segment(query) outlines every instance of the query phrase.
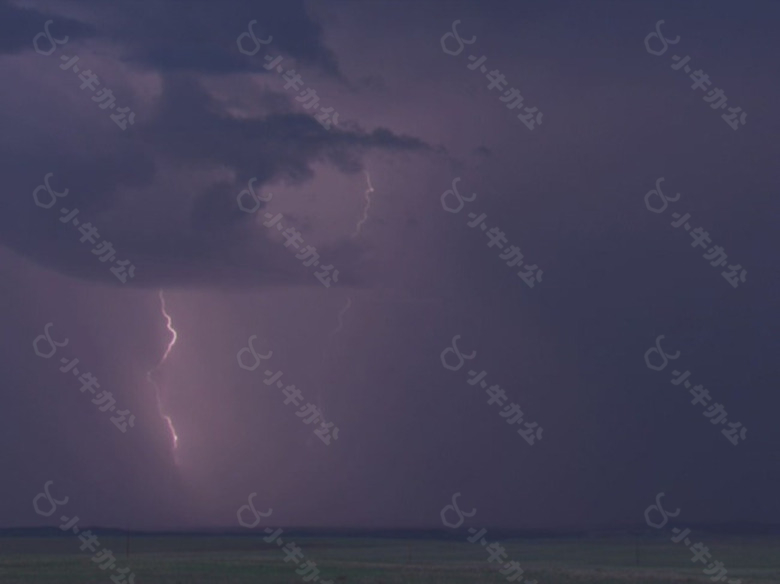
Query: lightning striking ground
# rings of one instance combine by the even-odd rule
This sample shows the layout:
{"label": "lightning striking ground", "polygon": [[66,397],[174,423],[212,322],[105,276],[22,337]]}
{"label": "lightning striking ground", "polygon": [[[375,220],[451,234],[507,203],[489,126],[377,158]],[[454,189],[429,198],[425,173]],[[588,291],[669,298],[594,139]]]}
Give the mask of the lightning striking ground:
{"label": "lightning striking ground", "polygon": [[177,331],[172,327],[172,319],[166,308],[165,298],[162,290],[159,290],[159,296],[161,303],[161,312],[166,321],[166,328],[171,334],[171,338],[162,357],[158,363],[154,368],[147,372],[147,379],[155,388],[156,399],[159,413],[166,423],[171,434],[173,442],[173,449],[176,450],[178,445],[178,436],[174,427],[170,416],[164,413],[162,405],[161,387],[154,379],[153,374],[160,369],[167,359],[178,337]]}
{"label": "lightning striking ground", "polygon": [[364,169],[364,173],[366,177],[368,187],[364,193],[365,203],[362,214],[356,225],[355,230],[352,235],[352,238],[356,237],[359,235],[363,225],[368,220],[368,215],[372,200],[370,195],[375,191],[371,183],[370,173]]}

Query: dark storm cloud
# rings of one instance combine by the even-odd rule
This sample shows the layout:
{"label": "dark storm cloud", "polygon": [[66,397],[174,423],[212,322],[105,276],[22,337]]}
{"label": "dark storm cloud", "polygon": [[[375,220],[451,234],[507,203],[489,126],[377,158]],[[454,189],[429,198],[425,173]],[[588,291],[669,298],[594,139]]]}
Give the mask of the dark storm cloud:
{"label": "dark storm cloud", "polygon": [[[108,3],[98,0],[77,0],[76,4],[87,7],[94,15],[102,36],[122,45],[125,58],[154,70],[173,71],[187,71],[212,74],[243,72],[264,72],[262,54],[252,57],[238,53],[236,42],[238,35],[248,31],[248,23],[253,20],[257,21],[253,28],[258,40],[273,37],[272,43],[263,47],[292,56],[308,66],[314,66],[334,77],[341,78],[337,58],[326,45],[322,28],[309,14],[304,1],[260,2],[253,0],[238,0],[227,4],[219,0],[126,0]],[[252,40],[244,40],[246,50],[255,48]]]}
{"label": "dark storm cloud", "polygon": [[218,103],[211,99],[194,77],[165,77],[164,90],[157,117],[143,131],[148,146],[183,162],[202,163],[221,163],[235,169],[241,177],[257,176],[261,185],[281,177],[301,182],[312,177],[311,165],[316,162],[326,162],[345,172],[356,172],[362,168],[359,157],[372,149],[391,151],[427,151],[432,148],[416,137],[398,135],[381,127],[368,133],[357,126],[350,130],[342,130],[337,127],[326,130],[312,116],[291,112],[270,114],[260,119],[238,119],[223,112]]}
{"label": "dark storm cloud", "polygon": [[[30,152],[10,145],[3,163],[7,184],[21,191],[30,190],[48,170],[55,171],[54,189],[70,188],[69,202],[84,212],[108,215],[115,211],[120,188],[153,188],[160,173],[171,166],[231,169],[238,176],[236,184],[223,181],[189,196],[189,204],[180,211],[189,219],[167,227],[160,227],[157,210],[175,193],[159,191],[156,200],[146,201],[145,219],[115,218],[107,228],[115,247],[134,260],[138,273],[132,284],[214,282],[215,270],[229,283],[312,283],[292,261],[270,245],[259,231],[246,228],[256,218],[239,210],[235,197],[250,177],[257,177],[256,190],[276,181],[300,183],[313,179],[313,164],[328,164],[347,174],[362,170],[362,158],[371,151],[424,152],[431,148],[417,137],[398,135],[382,127],[367,131],[345,119],[341,126],[325,130],[312,116],[294,112],[288,96],[251,87],[251,94],[265,111],[250,118],[232,116],[203,86],[204,74],[255,70],[255,66],[237,67],[235,63],[252,61],[237,51],[235,39],[259,6],[251,2],[238,3],[229,11],[214,1],[185,6],[179,2],[121,3],[111,5],[86,2],[96,12],[93,21],[100,39],[117,45],[150,71],[161,73],[162,95],[121,140],[93,126],[57,131],[25,122],[25,132],[46,135],[42,152],[38,142]],[[18,252],[71,275],[110,282],[113,276],[85,255],[71,233],[58,229],[24,198],[5,198],[3,241]],[[266,24],[279,32],[279,47],[303,62],[318,66],[334,77],[339,75],[334,55],[322,45],[321,28],[308,17],[302,3],[275,4],[260,11]],[[356,274],[349,275],[359,254],[355,245],[344,242],[322,248],[341,261],[344,281],[356,281]],[[85,152],[70,146],[89,132],[100,146]],[[58,163],[54,168],[40,166],[41,154]],[[63,111],[57,125],[70,117]],[[179,56],[192,60],[186,67]],[[172,61],[158,57],[170,53]],[[212,57],[202,59],[204,50]]]}
{"label": "dark storm cloud", "polygon": [[[258,270],[257,257],[243,252],[247,245],[259,240],[257,229],[248,229],[257,218],[239,209],[235,198],[251,176],[258,177],[255,190],[280,180],[302,183],[313,178],[312,164],[327,163],[346,173],[356,173],[362,168],[361,157],[372,150],[423,152],[431,149],[417,138],[396,135],[384,129],[343,131],[337,129],[325,130],[310,116],[294,113],[272,114],[256,120],[236,120],[217,111],[192,80],[165,84],[162,108],[156,118],[138,128],[140,143],[135,151],[144,163],[135,166],[141,173],[131,174],[127,156],[121,159],[124,148],[113,157],[106,152],[103,179],[95,181],[87,171],[90,161],[73,164],[60,174],[54,185],[67,185],[74,191],[70,200],[80,208],[95,211],[111,211],[117,186],[152,180],[151,161],[174,161],[179,164],[223,166],[234,170],[240,178],[236,184],[220,183],[193,197],[189,220],[181,231],[166,227],[164,237],[156,237],[141,225],[125,225],[131,231],[113,240],[127,256],[135,257],[139,275],[135,283],[146,286],[163,281],[167,284],[201,281],[214,282],[216,268],[231,283],[312,283],[312,278],[298,276],[289,258],[282,257]],[[93,258],[78,252],[72,237],[43,224],[34,238],[26,226],[10,221],[4,237],[17,251],[39,259],[48,258],[48,264],[72,274],[110,281],[111,275],[95,269]],[[337,253],[332,262],[357,260],[355,246],[345,242],[335,247],[322,247],[322,253]],[[30,214],[29,201],[22,199],[15,203],[21,213]],[[72,254],[52,254],[52,250],[62,250],[68,244]],[[345,281],[356,278],[355,274],[344,273]]]}
{"label": "dark storm cloud", "polygon": [[[38,11],[34,9],[17,7],[11,0],[0,0],[0,54],[7,53],[12,54],[32,49],[33,38],[44,31],[44,25],[46,21],[52,19],[52,15],[44,11]],[[56,16],[56,26],[52,25],[50,32],[54,38],[60,40],[67,36],[72,41],[91,37],[95,35],[95,30],[92,26],[73,19],[64,18]],[[39,42],[41,50],[49,50],[52,45],[42,36]]]}

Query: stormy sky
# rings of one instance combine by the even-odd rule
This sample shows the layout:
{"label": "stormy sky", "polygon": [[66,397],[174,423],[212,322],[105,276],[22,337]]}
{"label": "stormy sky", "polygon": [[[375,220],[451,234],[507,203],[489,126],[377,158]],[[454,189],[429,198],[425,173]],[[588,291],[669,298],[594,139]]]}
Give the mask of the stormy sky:
{"label": "stormy sky", "polygon": [[[276,525],[334,527],[440,527],[440,511],[457,491],[482,525],[552,529],[641,523],[643,511],[664,490],[687,522],[779,521],[778,331],[778,76],[780,6],[773,2],[359,1],[0,0],[0,134],[3,405],[0,409],[0,527],[54,525],[30,505],[47,480],[85,524],[146,529],[237,527],[236,511],[254,491],[258,509],[272,508]],[[467,374],[483,370],[544,434],[529,445]],[[327,446],[275,385],[265,384],[264,370],[278,371],[340,431]],[[672,370],[688,371],[729,414],[716,425],[685,387],[671,384]],[[134,416],[134,426],[122,433],[94,400],[103,391]],[[532,288],[502,257],[512,245],[544,273]],[[646,367],[644,356],[661,334],[666,352],[681,354],[660,372]],[[462,353],[477,355],[456,372],[444,368],[440,356],[457,334]],[[252,372],[238,366],[237,354],[254,334],[256,351],[273,355]],[[69,342],[47,360],[32,345],[49,322],[52,339]],[[75,359],[101,383],[93,396],[61,361]],[[456,180],[464,205],[458,214],[444,210],[441,197]],[[456,21],[464,51],[448,55],[441,42]],[[662,213],[649,211],[645,196],[658,185],[669,201]],[[264,226],[266,212],[300,234],[301,243],[290,243],[276,226]],[[303,80],[295,87],[267,63],[278,57]],[[338,280],[325,287],[315,275],[327,263],[339,271]],[[735,446],[721,431],[735,421],[748,432]],[[523,95],[522,109],[509,109],[501,97],[513,87]],[[257,198],[253,214],[240,209],[238,194],[251,189]],[[721,273],[735,263],[747,272],[735,288]],[[530,129],[517,114],[534,106],[544,117]],[[717,245],[729,258],[718,268],[702,257]],[[111,267],[126,259],[135,271],[121,283]],[[316,246],[319,269],[295,257]],[[80,241],[86,221],[99,230],[97,241]],[[113,244],[115,259],[92,253],[103,241]],[[160,290],[177,337],[173,346],[161,303]],[[489,88],[492,70],[505,76],[505,86]],[[118,110],[132,111],[134,123],[120,127]],[[325,107],[339,116],[328,128],[321,118]],[[692,89],[699,69],[712,85]],[[80,227],[60,220],[76,208]],[[690,232],[671,223],[689,213]],[[486,230],[466,225],[484,212]],[[489,246],[495,226],[506,238]],[[710,239],[695,246],[698,226]],[[717,88],[729,99],[718,110]]]}

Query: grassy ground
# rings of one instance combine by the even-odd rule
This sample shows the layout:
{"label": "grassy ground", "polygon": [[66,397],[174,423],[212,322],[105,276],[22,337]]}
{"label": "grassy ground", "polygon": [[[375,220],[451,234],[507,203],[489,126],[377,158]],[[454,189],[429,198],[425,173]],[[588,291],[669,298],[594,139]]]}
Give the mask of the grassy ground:
{"label": "grassy ground", "polygon": [[[323,578],[338,583],[378,584],[498,584],[508,582],[487,561],[485,549],[477,544],[458,541],[291,537],[304,553],[304,559],[316,562]],[[570,540],[502,540],[510,560],[517,560],[526,571],[523,577],[535,579],[541,584],[676,584],[713,582],[702,571],[704,565],[691,563],[691,553],[681,543],[675,545],[667,539],[621,538]],[[264,543],[261,538],[235,537],[147,537],[130,539],[130,558],[125,557],[126,540],[122,538],[100,537],[101,547],[114,551],[118,567],[129,566],[136,576],[135,584],[299,584],[304,582],[293,563],[284,563],[284,553],[276,546]],[[111,584],[112,570],[103,571],[91,561],[91,553],[78,550],[81,542],[75,536],[63,538],[0,538],[0,584]],[[780,580],[780,540],[776,538],[717,538],[704,535],[696,538],[709,547],[712,557],[726,565],[729,579],[742,578],[742,584],[777,584]]]}

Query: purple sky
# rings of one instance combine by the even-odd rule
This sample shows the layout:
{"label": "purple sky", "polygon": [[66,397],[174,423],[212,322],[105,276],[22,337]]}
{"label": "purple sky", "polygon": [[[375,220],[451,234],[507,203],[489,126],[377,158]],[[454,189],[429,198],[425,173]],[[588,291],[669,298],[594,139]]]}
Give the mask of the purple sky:
{"label": "purple sky", "polygon": [[[4,402],[0,412],[0,528],[53,524],[35,514],[30,503],[48,479],[85,523],[136,528],[236,527],[236,511],[253,491],[258,509],[273,508],[277,526],[434,527],[454,491],[462,492],[464,509],[477,508],[480,525],[556,528],[642,522],[643,510],[664,490],[689,522],[780,521],[778,449],[778,217],[777,4],[772,2],[583,2],[339,1],[335,2],[0,0],[0,171],[5,191],[0,212]],[[485,371],[545,434],[531,447],[488,405],[483,389],[466,384],[468,367]],[[674,368],[688,371],[749,433],[735,448],[692,402],[687,390],[669,383]],[[263,368],[279,371],[340,428],[338,440],[324,446],[276,387],[263,384]],[[749,117],[735,132],[672,65],[672,54],[686,55]],[[90,250],[75,226],[57,221],[62,207],[78,209],[137,271],[124,286]],[[277,213],[339,271],[339,282],[326,289],[262,219],[265,212]],[[77,358],[135,419],[135,426],[121,434],[70,373],[60,373],[59,357]],[[468,212],[482,213],[545,274],[532,289],[500,257],[483,232],[467,227]],[[735,290],[691,243],[690,234],[671,226],[672,212],[683,212],[748,273]],[[502,103],[481,72],[468,70],[468,54],[480,55],[545,116],[531,131]],[[277,73],[263,69],[265,55],[282,57],[339,117],[338,125],[325,130]],[[148,373],[163,357],[169,338],[158,295],[162,289],[178,340],[154,377],[179,439],[175,452]],[[124,132],[92,98],[104,87],[136,115]],[[476,358],[457,373],[443,369],[439,356],[456,334]],[[237,367],[236,356],[251,334],[272,357],[253,373]],[[646,368],[643,355],[663,333],[665,347],[682,355],[661,373]],[[54,359],[39,358],[30,345],[50,321],[54,339],[70,339]],[[241,212],[235,198],[254,176],[256,192],[274,196],[256,215]],[[682,195],[663,215],[647,211],[643,198],[661,176],[666,196]],[[60,69],[61,56],[75,56],[101,80],[97,90],[81,89],[77,73]],[[458,215],[443,211],[440,198],[458,176],[461,195],[478,194]],[[31,194],[49,172],[54,191],[70,190],[52,209],[37,207]],[[463,39],[477,38],[459,57],[443,53],[440,40],[456,19]],[[681,40],[660,57],[649,54],[643,41],[660,19],[665,36]],[[241,55],[235,41],[253,19],[258,38],[274,37],[253,56]],[[70,39],[48,57],[35,52],[32,40],[51,18],[51,36]],[[365,206],[366,172],[374,188],[366,221],[354,236]]]}

